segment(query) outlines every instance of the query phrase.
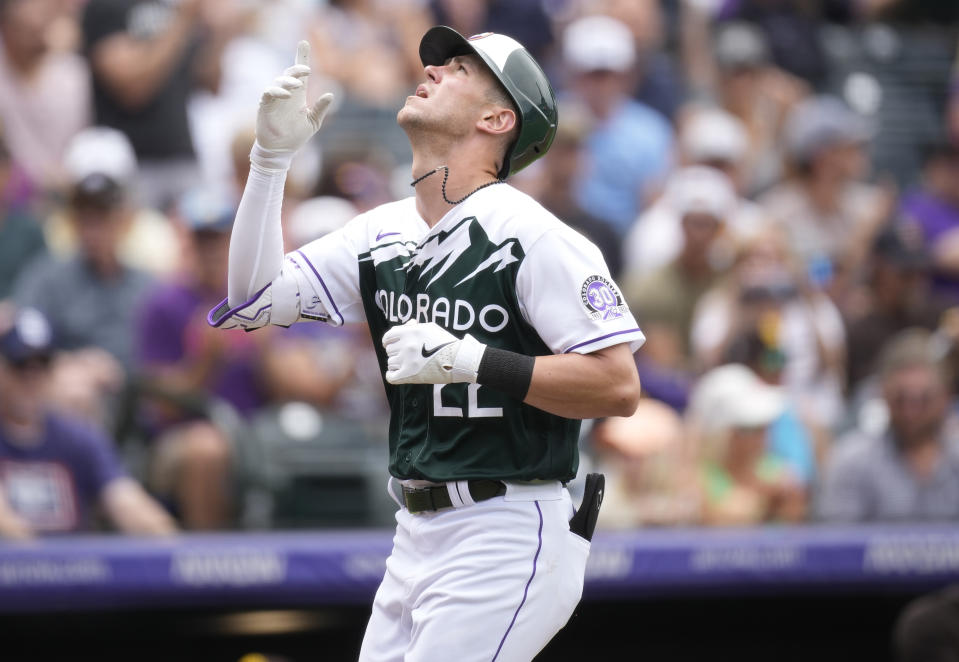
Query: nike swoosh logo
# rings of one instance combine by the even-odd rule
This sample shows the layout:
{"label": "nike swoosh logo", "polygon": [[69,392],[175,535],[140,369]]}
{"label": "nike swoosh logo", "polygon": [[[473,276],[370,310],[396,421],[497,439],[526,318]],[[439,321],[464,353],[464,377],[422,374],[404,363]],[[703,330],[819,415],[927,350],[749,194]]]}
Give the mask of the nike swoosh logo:
{"label": "nike swoosh logo", "polygon": [[422,356],[427,358],[433,355],[443,348],[457,341],[449,341],[427,350],[425,343],[421,349]]}
{"label": "nike swoosh logo", "polygon": [[376,241],[379,241],[384,238],[389,236],[402,234],[399,232],[393,231],[395,232],[385,232],[387,233],[378,232],[377,236],[376,237]]}

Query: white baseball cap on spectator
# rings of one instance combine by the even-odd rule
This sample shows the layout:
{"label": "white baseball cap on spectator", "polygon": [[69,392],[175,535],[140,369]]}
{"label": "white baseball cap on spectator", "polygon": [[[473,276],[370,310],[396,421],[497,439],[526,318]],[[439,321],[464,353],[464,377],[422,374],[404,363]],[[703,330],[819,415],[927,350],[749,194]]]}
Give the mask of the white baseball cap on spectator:
{"label": "white baseball cap on spectator", "polygon": [[720,69],[733,71],[747,69],[752,69],[766,65],[770,60],[770,51],[765,34],[756,26],[750,23],[742,21],[721,23],[717,29],[714,45],[714,51],[716,62]]}
{"label": "white baseball cap on spectator", "polygon": [[359,213],[355,205],[348,200],[334,196],[319,196],[302,201],[295,207],[286,224],[286,231],[290,234],[291,243],[295,245],[303,245],[328,234],[342,227]]}
{"label": "white baseball cap on spectator", "polygon": [[784,142],[790,157],[800,163],[807,163],[819,150],[833,145],[863,143],[871,139],[873,132],[869,122],[846,105],[839,98],[829,95],[819,95],[803,100],[793,108],[788,117],[784,130]]}
{"label": "white baseball cap on spectator", "polygon": [[713,369],[701,377],[694,388],[689,401],[689,414],[706,434],[720,434],[734,428],[758,428],[770,425],[784,412],[786,401],[781,388],[766,384],[749,368],[741,364],[726,364]]}
{"label": "white baseball cap on spectator", "polygon": [[137,160],[132,145],[124,133],[108,127],[97,126],[81,130],[73,137],[67,147],[64,159],[64,167],[74,185],[91,175],[103,175],[108,177],[120,186],[125,188],[131,185],[137,171]]}
{"label": "white baseball cap on spectator", "polygon": [[678,169],[667,182],[664,193],[665,199],[670,207],[681,217],[691,213],[706,214],[724,222],[738,207],[738,198],[730,179],[720,171],[714,168],[696,165]]}
{"label": "white baseball cap on spectator", "polygon": [[237,204],[232,197],[214,189],[206,187],[198,187],[184,192],[177,201],[177,214],[186,227],[193,232],[220,233],[227,233],[231,231],[236,212]]}
{"label": "white baseball cap on spectator", "polygon": [[626,72],[633,66],[636,60],[636,48],[632,33],[624,23],[612,17],[603,15],[591,15],[576,20],[567,26],[563,34],[563,58],[571,69],[581,72],[603,71]]}
{"label": "white baseball cap on spectator", "polygon": [[13,364],[23,363],[32,359],[44,360],[49,359],[53,351],[53,335],[51,327],[46,317],[37,309],[26,307],[15,311],[12,320],[4,320],[4,328],[0,330],[0,357]]}
{"label": "white baseball cap on spectator", "polygon": [[728,112],[717,108],[709,108],[696,111],[682,126],[679,141],[682,152],[691,161],[696,162],[715,161],[738,162],[746,153],[748,146],[748,137],[743,123]]}

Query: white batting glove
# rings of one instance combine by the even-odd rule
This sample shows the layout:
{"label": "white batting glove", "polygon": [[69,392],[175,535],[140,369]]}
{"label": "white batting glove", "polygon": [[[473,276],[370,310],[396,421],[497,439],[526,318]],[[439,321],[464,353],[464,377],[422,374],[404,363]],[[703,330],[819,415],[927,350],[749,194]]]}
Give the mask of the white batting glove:
{"label": "white batting glove", "polygon": [[476,383],[478,369],[486,346],[468,334],[461,340],[433,322],[421,323],[411,320],[404,324],[392,327],[383,335],[382,342],[388,357],[386,380],[392,384],[441,384],[455,382]]}
{"label": "white batting glove", "polygon": [[271,169],[284,169],[288,167],[294,153],[304,145],[319,129],[333,99],[332,93],[323,94],[310,108],[306,102],[306,84],[311,71],[309,64],[310,47],[308,41],[300,41],[297,48],[295,64],[285,70],[261,96],[256,123],[256,140],[251,155],[251,161],[261,167]]}

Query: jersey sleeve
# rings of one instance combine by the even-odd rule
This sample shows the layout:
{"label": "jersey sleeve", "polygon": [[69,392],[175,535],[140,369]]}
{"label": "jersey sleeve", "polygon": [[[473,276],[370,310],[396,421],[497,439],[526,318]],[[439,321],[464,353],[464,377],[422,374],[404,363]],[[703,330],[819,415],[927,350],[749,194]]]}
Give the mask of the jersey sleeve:
{"label": "jersey sleeve", "polygon": [[208,324],[224,329],[241,328],[248,331],[270,324],[286,326],[299,321],[320,321],[335,326],[365,320],[360,291],[356,228],[365,227],[360,216],[346,226],[285,255],[280,273],[275,279],[253,294],[250,299],[232,308],[226,298],[209,312]]}
{"label": "jersey sleeve", "polygon": [[364,226],[363,217],[358,217],[347,226],[312,242],[288,254],[287,261],[295,265],[299,285],[301,314],[319,311],[329,317],[329,322],[337,326],[341,324],[366,321],[360,293],[357,241],[363,238],[354,231],[359,227]]}
{"label": "jersey sleeve", "polygon": [[516,283],[517,295],[524,316],[554,353],[589,353],[620,343],[629,343],[632,352],[636,352],[646,339],[612,279],[599,249],[580,235],[568,228],[562,227],[548,230],[531,245],[519,270]]}

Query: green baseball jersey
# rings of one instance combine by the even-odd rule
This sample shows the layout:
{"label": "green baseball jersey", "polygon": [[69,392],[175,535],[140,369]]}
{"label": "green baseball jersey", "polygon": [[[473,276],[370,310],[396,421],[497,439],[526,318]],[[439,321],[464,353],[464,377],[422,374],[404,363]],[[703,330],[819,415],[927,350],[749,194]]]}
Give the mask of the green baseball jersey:
{"label": "green baseball jersey", "polygon": [[[279,292],[298,292],[300,319],[319,319],[333,323],[368,321],[382,372],[386,371],[386,355],[380,341],[387,328],[413,319],[436,323],[460,338],[469,333],[481,343],[530,356],[573,351],[586,353],[627,341],[635,352],[644,339],[596,247],[545,210],[531,198],[504,183],[483,189],[453,208],[431,229],[418,215],[413,198],[381,206],[350,221],[345,227],[289,254],[283,271],[300,283],[299,288],[273,287],[274,305]],[[393,385],[384,382],[390,406],[390,472],[398,478],[443,481],[483,478],[522,480],[574,478],[578,465],[577,446],[580,422],[541,411],[490,387],[477,384]]]}

